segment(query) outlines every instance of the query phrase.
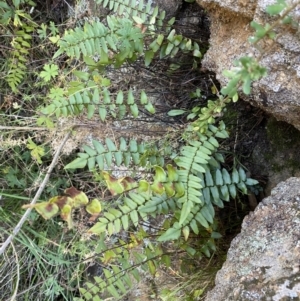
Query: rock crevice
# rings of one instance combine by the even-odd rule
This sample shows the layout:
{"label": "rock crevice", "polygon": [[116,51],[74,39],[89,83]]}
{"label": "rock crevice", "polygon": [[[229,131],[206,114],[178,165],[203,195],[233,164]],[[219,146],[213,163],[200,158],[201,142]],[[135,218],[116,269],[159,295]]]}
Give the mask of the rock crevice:
{"label": "rock crevice", "polygon": [[[282,25],[276,29],[277,37],[274,41],[266,38],[260,46],[264,49],[261,64],[267,68],[268,72],[268,76],[253,84],[252,95],[242,97],[255,105],[260,107],[278,119],[290,123],[300,130],[300,104],[299,91],[298,87],[300,83],[300,48],[299,29]],[[265,12],[266,6],[274,2],[269,0],[236,1],[230,0],[197,0],[198,4],[206,9],[211,19],[211,29],[210,47],[203,60],[203,67],[216,73],[218,79],[222,85],[226,85],[227,79],[223,76],[222,71],[233,68],[233,61],[243,56],[249,55],[258,56],[259,51],[249,44],[248,39],[254,32],[249,23],[253,20],[261,24],[271,23],[275,22],[276,18],[272,18]],[[300,17],[300,7],[292,11],[292,17],[297,21]]]}

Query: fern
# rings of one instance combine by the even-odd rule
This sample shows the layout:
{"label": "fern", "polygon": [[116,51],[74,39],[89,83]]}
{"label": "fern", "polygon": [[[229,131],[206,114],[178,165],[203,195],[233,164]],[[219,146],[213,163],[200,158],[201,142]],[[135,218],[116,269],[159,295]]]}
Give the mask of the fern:
{"label": "fern", "polygon": [[25,75],[27,69],[26,64],[28,60],[29,50],[31,46],[31,42],[32,38],[31,34],[34,29],[33,27],[24,25],[21,29],[17,29],[14,33],[14,37],[11,43],[13,50],[9,56],[8,62],[8,66],[9,70],[7,75],[5,78],[7,82],[11,88],[13,92],[16,92],[18,86],[22,81]]}
{"label": "fern", "polygon": [[78,157],[67,165],[66,164],[65,169],[72,169],[88,167],[91,172],[96,167],[102,170],[111,168],[112,164],[119,166],[123,164],[127,167],[131,165],[131,163],[137,166],[146,166],[148,162],[152,165],[164,163],[163,155],[167,156],[171,150],[167,148],[164,153],[159,155],[157,151],[150,145],[146,145],[145,143],[139,143],[133,139],[128,142],[121,136],[118,147],[110,138],[105,138],[105,144],[103,144],[99,141],[95,140],[92,141],[93,147],[86,145],[83,146],[84,153],[78,153]]}
{"label": "fern", "polygon": [[98,87],[96,83],[91,87],[86,87],[86,85],[79,82],[72,82],[72,86],[66,91],[60,88],[51,89],[50,94],[48,96],[51,100],[50,104],[41,110],[42,113],[50,116],[55,114],[56,117],[65,116],[77,116],[81,114],[86,113],[89,120],[97,113],[102,122],[106,121],[109,117],[121,120],[122,119],[130,114],[135,118],[139,116],[139,107],[142,106],[148,113],[155,114],[155,109],[151,102],[148,99],[146,93],[142,90],[140,94],[138,103],[136,100],[133,92],[131,89],[124,95],[123,91],[119,90],[116,96],[112,96],[109,90],[105,86],[101,91]]}
{"label": "fern", "polygon": [[124,0],[126,1],[118,0],[97,0],[96,3],[101,4],[103,7],[107,7],[111,10],[118,14],[123,16],[125,18],[131,18],[135,20],[142,20],[142,22],[148,25],[155,24],[160,27],[164,26],[163,25],[163,21],[165,17],[165,13],[163,10],[160,14],[158,7],[152,8],[151,6],[151,2],[144,3],[143,0],[137,2],[136,0]]}
{"label": "fern", "polygon": [[[154,26],[158,12],[157,6],[151,15],[150,26],[146,24],[144,29],[145,17],[150,6],[148,3],[146,11],[142,13],[142,18],[133,15],[134,20],[130,20],[129,17],[119,18],[112,16],[107,17],[107,26],[98,21],[91,21],[91,23],[86,23],[82,29],[78,27],[73,30],[66,31],[64,35],[58,42],[59,50],[55,53],[54,58],[65,52],[70,58],[90,57],[96,54],[100,56],[99,64],[105,65],[112,64],[119,68],[126,60],[137,60],[138,56],[144,53],[146,67],[150,64],[156,53],[160,50],[160,59],[168,56],[175,57],[179,50],[183,52],[191,52],[195,58],[199,58],[202,56],[198,44],[190,39],[186,38],[181,35],[177,35],[175,29],[170,31],[175,19],[170,20],[162,33],[158,34],[156,33],[161,30]],[[132,6],[130,11],[137,12],[138,10]],[[159,17],[159,23],[161,27],[162,19]],[[144,52],[144,48],[147,44],[148,49]],[[138,4],[143,6],[143,0]],[[120,7],[126,7],[123,3]],[[120,3],[112,1],[111,3]]]}
{"label": "fern", "polygon": [[[221,112],[226,102],[223,98],[215,102],[209,101],[206,108],[196,108],[190,117],[194,120],[184,131],[181,141],[182,145],[178,151],[157,148],[152,141],[148,144],[140,143],[133,139],[128,141],[123,136],[117,143],[106,137],[105,142],[93,140],[91,145],[84,145],[77,158],[64,167],[65,169],[88,168],[91,172],[99,169],[112,202],[106,203],[99,207],[104,209],[89,233],[98,235],[103,243],[106,237],[117,237],[112,251],[107,247],[102,247],[104,268],[102,277],[95,278],[95,283],[87,282],[81,290],[84,300],[100,300],[98,296],[106,291],[117,301],[133,286],[127,271],[139,280],[139,273],[134,264],[145,266],[153,276],[157,266],[162,260],[162,253],[159,246],[166,241],[172,240],[180,248],[192,255],[201,254],[208,256],[216,250],[214,240],[221,235],[216,232],[215,219],[215,206],[223,208],[223,202],[236,197],[238,192],[247,193],[247,185],[252,185],[258,182],[247,178],[244,170],[240,167],[235,167],[230,174],[222,165],[225,161],[220,148],[219,140],[229,138],[223,121],[215,127],[215,116]],[[57,87],[51,89],[48,97],[52,102],[41,111],[46,115],[69,116],[84,114],[91,118],[98,114],[102,122],[113,119],[121,119],[127,114],[137,117],[141,107],[151,113],[155,111],[145,92],[135,93],[130,89],[126,92],[112,86],[109,71],[144,59],[145,65],[149,66],[156,57],[162,58],[175,57],[178,52],[192,54],[195,64],[201,56],[199,44],[177,33],[172,27],[174,20],[170,20],[163,29],[164,14],[142,1],[138,4],[133,0],[98,0],[103,6],[124,17],[108,16],[105,24],[98,21],[87,22],[83,27],[67,30],[57,43],[59,48],[53,58],[65,54],[72,59],[76,58],[82,62],[81,70],[71,71],[72,80],[65,88]],[[158,252],[152,258],[148,249],[137,255],[132,266],[128,264],[130,251],[148,236],[142,229],[141,224],[161,215],[169,215],[157,233],[155,250]],[[144,171],[141,179],[134,179],[130,176],[116,178],[108,172],[111,166],[139,167]],[[133,228],[140,239],[131,238],[130,242],[121,240],[120,233]],[[192,232],[199,238],[199,246],[194,248],[188,244]]]}
{"label": "fern", "polygon": [[65,36],[58,41],[59,49],[54,56],[54,58],[65,52],[69,57],[78,59],[82,56],[93,56],[97,54],[101,56],[100,63],[106,64],[114,62],[115,66],[120,66],[126,59],[130,59],[143,52],[144,43],[143,38],[144,36],[140,29],[134,26],[134,25],[130,20],[117,18],[109,15],[107,18],[108,27],[100,22],[85,23],[84,28],[82,29],[78,27],[73,30],[66,31]]}
{"label": "fern", "polygon": [[12,51],[10,51],[7,62],[7,66],[8,70],[5,79],[13,92],[17,92],[18,86],[23,80],[27,70],[26,63],[28,61],[29,51],[31,47],[32,33],[37,25],[37,24],[33,22],[31,16],[19,7],[24,4],[35,6],[35,2],[28,0],[24,0],[22,1],[13,1],[12,6],[2,1],[0,3],[0,11],[1,15],[0,24],[4,25],[8,30],[8,25],[12,25],[13,29],[10,30],[12,38],[10,44]]}
{"label": "fern", "polygon": [[[141,244],[136,236],[131,235],[129,242],[126,243],[120,239],[118,242],[120,246],[113,249],[109,249],[103,252],[104,253],[102,261],[104,266],[102,276],[94,277],[94,283],[89,282],[85,283],[84,288],[79,288],[83,298],[76,298],[75,301],[92,300],[100,300],[100,296],[110,295],[116,300],[122,300],[126,294],[133,286],[134,282],[140,282],[140,272],[137,267],[141,267],[142,270],[150,272],[152,276],[155,276],[157,267],[157,261],[160,260],[165,263],[167,267],[170,265],[170,257],[168,254],[164,254],[161,246],[157,245],[154,247],[151,243],[142,245]],[[146,233],[142,230],[138,232],[139,238],[146,238]],[[138,246],[138,251],[132,251],[132,249],[137,248]]]}

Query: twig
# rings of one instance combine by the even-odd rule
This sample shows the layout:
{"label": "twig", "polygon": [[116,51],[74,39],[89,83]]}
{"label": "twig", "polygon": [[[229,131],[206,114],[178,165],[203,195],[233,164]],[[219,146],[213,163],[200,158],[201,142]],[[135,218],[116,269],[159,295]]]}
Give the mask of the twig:
{"label": "twig", "polygon": [[37,130],[44,131],[49,130],[48,128],[38,127],[33,127],[17,126],[0,126],[0,130],[19,130],[17,131],[22,130]]}
{"label": "twig", "polygon": [[[51,163],[43,181],[40,186],[40,187],[36,193],[35,196],[30,204],[32,205],[36,203],[44,189],[48,181],[49,181],[50,175],[58,159],[60,153],[64,145],[68,139],[71,133],[71,129],[65,136],[59,147],[56,152]],[[12,234],[5,241],[0,249],[0,255],[3,254],[7,247],[11,242],[13,239],[15,235],[17,235],[24,223],[27,219],[32,209],[33,208],[28,208],[14,229]]]}
{"label": "twig", "polygon": [[17,292],[19,287],[20,275],[20,267],[18,257],[18,255],[16,251],[13,243],[11,242],[10,242],[13,249],[13,251],[15,254],[17,269],[17,278],[15,288],[13,294],[11,298],[11,301],[15,301],[16,299]]}

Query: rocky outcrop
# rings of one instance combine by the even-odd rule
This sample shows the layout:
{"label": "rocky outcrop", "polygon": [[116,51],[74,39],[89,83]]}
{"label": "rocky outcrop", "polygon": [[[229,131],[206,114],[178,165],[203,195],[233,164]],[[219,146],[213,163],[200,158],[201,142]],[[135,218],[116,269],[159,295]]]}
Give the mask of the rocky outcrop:
{"label": "rocky outcrop", "polygon": [[290,178],[286,182],[282,182],[272,190],[271,196],[263,200],[254,211],[249,214],[243,221],[241,233],[233,240],[227,255],[227,259],[222,268],[217,275],[214,289],[208,293],[205,301],[214,301],[218,300],[227,301],[259,301],[268,300],[272,301],[289,300],[300,300],[300,178]]}
{"label": "rocky outcrop", "polygon": [[[299,95],[300,73],[300,47],[299,30],[295,29],[290,26],[282,26],[275,29],[278,34],[276,41],[270,40],[265,40],[262,46],[265,50],[261,62],[268,70],[268,76],[253,84],[253,93],[248,97],[244,97],[246,100],[270,113],[279,120],[285,121],[300,129],[300,99]],[[252,19],[261,24],[273,23],[275,19],[268,16],[265,12],[266,6],[275,2],[270,0],[197,0],[197,3],[207,10],[211,20],[211,32],[210,47],[203,60],[203,67],[217,74],[217,78],[223,86],[228,82],[222,74],[223,70],[232,68],[234,60],[246,55],[252,54],[257,57],[259,52],[249,44],[248,39],[253,33],[253,29],[249,26]],[[300,6],[291,15],[299,22],[300,14]]]}

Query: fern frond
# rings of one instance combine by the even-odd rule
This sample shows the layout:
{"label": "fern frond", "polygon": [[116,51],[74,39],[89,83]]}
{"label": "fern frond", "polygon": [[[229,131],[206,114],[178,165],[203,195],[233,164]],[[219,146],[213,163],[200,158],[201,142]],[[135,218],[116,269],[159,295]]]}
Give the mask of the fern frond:
{"label": "fern frond", "polygon": [[103,122],[110,117],[120,120],[131,114],[135,119],[139,114],[139,108],[142,108],[151,114],[155,114],[155,108],[149,100],[144,90],[141,90],[139,94],[131,89],[124,93],[121,89],[112,95],[109,89],[111,83],[110,79],[102,76],[95,70],[91,73],[80,71],[74,71],[73,73],[78,79],[73,81],[64,89],[60,88],[52,88],[47,96],[51,101],[51,103],[40,111],[46,115],[51,115],[55,114],[58,119],[61,116],[76,116],[83,113],[87,113],[87,118],[91,119],[97,112],[102,122]]}
{"label": "fern frond", "polygon": [[199,206],[199,211],[195,216],[204,228],[213,223],[214,214],[211,205],[212,204],[216,205],[222,209],[224,206],[223,201],[229,201],[230,197],[236,198],[238,188],[243,194],[247,193],[246,180],[246,175],[241,166],[238,171],[234,168],[230,177],[228,171],[220,166],[220,162],[225,162],[222,154],[217,152],[219,144],[216,138],[224,139],[228,137],[224,123],[221,122],[218,128],[210,124],[205,134],[198,134],[198,140],[187,141],[187,145],[182,147],[180,156],[176,159],[176,163],[181,169],[178,171],[179,179],[184,185],[185,193],[177,202],[182,204],[179,222],[180,225],[184,225],[190,214],[195,206]]}
{"label": "fern frond", "polygon": [[85,288],[81,287],[80,292],[84,299],[78,298],[76,299],[77,301],[82,300],[101,300],[98,296],[106,292],[110,294],[114,299],[114,300],[118,300],[132,288],[132,281],[128,274],[137,275],[138,271],[134,268],[129,265],[127,268],[125,262],[122,266],[122,270],[116,265],[110,265],[112,269],[103,268],[103,273],[101,277],[97,276],[94,279],[95,283],[87,282],[85,284]]}
{"label": "fern frond", "polygon": [[[91,172],[96,166],[101,170],[105,170],[105,168],[111,168],[112,164],[119,166],[122,164],[128,167],[133,165],[136,166],[146,167],[155,166],[164,166],[164,159],[170,155],[172,150],[171,148],[166,148],[162,151],[158,150],[156,146],[150,143],[146,145],[144,142],[138,143],[136,140],[132,139],[128,141],[125,138],[121,137],[117,146],[111,139],[107,138],[105,139],[105,143],[95,140],[92,141],[92,146],[84,145],[83,148],[84,152],[78,153],[78,158],[77,158],[65,166],[65,169],[71,169],[88,167]],[[170,175],[174,172],[167,166]]]}
{"label": "fern frond", "polygon": [[130,165],[131,161],[135,164],[139,164],[141,154],[145,152],[145,143],[139,143],[135,140],[130,140],[128,144],[126,140],[121,136],[118,148],[115,143],[111,139],[107,138],[105,140],[105,145],[96,140],[92,140],[93,148],[87,145],[83,145],[84,153],[78,153],[78,158],[66,165],[65,168],[66,169],[84,168],[87,164],[90,171],[94,170],[96,166],[101,170],[104,170],[106,167],[109,168],[114,164],[117,166],[123,164],[127,167]]}
{"label": "fern frond", "polygon": [[28,26],[24,25],[22,29],[18,29],[14,34],[15,36],[11,43],[13,50],[10,54],[8,61],[8,69],[9,67],[8,73],[5,78],[13,92],[17,92],[17,87],[22,81],[26,73],[27,68],[26,63],[28,60],[29,50],[31,46],[31,42],[32,38],[31,34],[35,28]]}
{"label": "fern frond", "polygon": [[[118,241],[120,247],[103,251],[103,267],[101,276],[94,277],[94,283],[86,282],[83,288],[79,289],[82,295],[82,298],[75,298],[76,301],[100,300],[99,297],[110,295],[116,300],[123,300],[124,296],[133,288],[133,283],[141,281],[140,270],[136,267],[138,266],[144,271],[149,271],[152,276],[155,276],[157,267],[161,263],[166,263],[167,267],[170,260],[170,256],[163,253],[162,249],[158,244],[154,247],[149,243],[142,246],[138,252],[131,249],[139,246],[141,244],[135,236],[132,235],[127,244],[121,240]],[[146,232],[140,230],[137,235],[140,238],[147,236]]]}
{"label": "fern frond", "polygon": [[98,21],[94,21],[90,23],[85,23],[84,28],[77,28],[66,31],[63,37],[58,42],[59,50],[55,53],[54,58],[59,56],[60,54],[65,53],[70,57],[79,59],[82,56],[94,56],[98,54],[100,58],[104,56],[107,63],[112,62],[119,67],[126,59],[130,59],[143,51],[144,43],[144,36],[140,29],[134,26],[133,22],[127,19],[123,19],[112,16],[108,16],[107,19],[108,27]]}
{"label": "fern frond", "polygon": [[[107,118],[112,117],[119,120],[130,114],[135,118],[139,116],[139,107],[142,107],[151,114],[155,114],[155,108],[148,99],[143,89],[137,101],[131,89],[127,93],[125,98],[123,91],[119,90],[116,96],[112,96],[107,88],[105,88],[101,91],[97,86],[88,87],[84,87],[80,82],[76,82],[76,86],[71,87],[67,93],[60,88],[54,90],[61,90],[62,94],[53,95],[54,89],[51,89],[50,93],[48,96],[52,100],[51,104],[42,109],[41,112],[46,115],[51,115],[55,114],[58,119],[61,116],[67,117],[68,116],[77,116],[83,113],[87,113],[87,118],[91,119],[97,112],[101,121],[104,122]],[[63,95],[69,93],[71,93],[68,97]]]}
{"label": "fern frond", "polygon": [[96,3],[108,8],[118,14],[123,16],[125,18],[131,19],[135,20],[137,24],[144,24],[147,26],[153,25],[159,28],[163,27],[163,23],[165,16],[165,11],[160,12],[157,6],[153,8],[151,7],[151,3],[149,0],[146,4],[143,0],[135,1],[137,0],[124,0],[126,1],[120,0],[97,0]]}
{"label": "fern frond", "polygon": [[204,135],[203,138],[204,142],[198,141],[192,141],[181,149],[181,156],[177,157],[176,164],[183,169],[178,171],[180,181],[185,184],[185,194],[177,201],[183,204],[182,206],[181,215],[179,223],[182,224],[185,220],[195,204],[199,204],[203,206],[204,204],[201,198],[202,193],[203,183],[199,175],[205,173],[209,161],[213,153],[219,145],[216,139],[212,136],[207,139]]}
{"label": "fern frond", "polygon": [[[124,187],[122,182],[124,178],[118,179],[113,178],[105,173],[105,178],[108,187],[112,194],[112,195],[123,194],[122,196],[118,196],[118,209],[114,208],[108,209],[94,226],[89,231],[95,234],[99,234],[103,232],[108,232],[110,235],[118,233],[123,229],[127,230],[130,224],[138,226],[139,220],[147,220],[149,215],[154,216],[174,212],[178,209],[172,197],[180,196],[184,193],[182,184],[178,181],[177,170],[172,166],[168,164],[168,174],[159,166],[155,167],[156,171],[153,180],[152,184],[142,179],[139,184],[132,185],[132,188],[136,189],[136,192],[131,191],[126,193],[126,187]],[[128,180],[126,177],[126,185]]]}

